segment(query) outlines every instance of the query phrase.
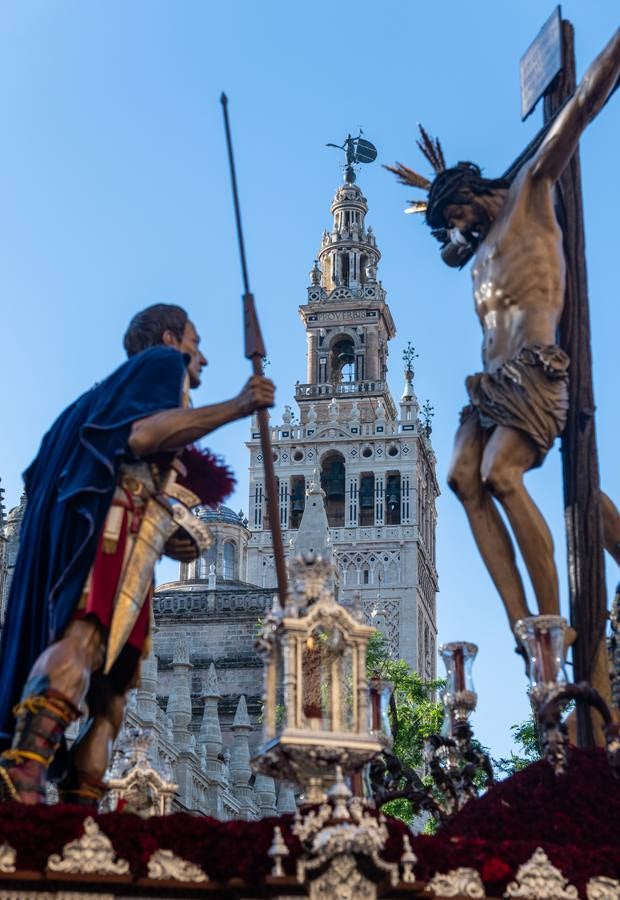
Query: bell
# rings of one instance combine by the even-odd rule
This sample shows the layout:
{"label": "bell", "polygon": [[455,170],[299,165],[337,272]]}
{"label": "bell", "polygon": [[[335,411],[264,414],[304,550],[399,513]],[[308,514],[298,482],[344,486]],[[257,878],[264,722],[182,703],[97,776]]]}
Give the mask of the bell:
{"label": "bell", "polygon": [[333,499],[340,498],[344,498],[345,491],[344,488],[344,478],[337,474],[333,475],[329,475],[322,479],[322,486],[328,497]]}
{"label": "bell", "polygon": [[369,508],[373,506],[374,501],[372,488],[372,486],[370,490],[366,490],[362,489],[360,493],[360,503],[361,507],[365,508]]}
{"label": "bell", "polygon": [[393,511],[397,508],[399,503],[399,499],[396,494],[392,493],[387,496],[387,504],[389,509]]}
{"label": "bell", "polygon": [[304,508],[303,498],[294,496],[292,502],[292,512],[303,512]]}

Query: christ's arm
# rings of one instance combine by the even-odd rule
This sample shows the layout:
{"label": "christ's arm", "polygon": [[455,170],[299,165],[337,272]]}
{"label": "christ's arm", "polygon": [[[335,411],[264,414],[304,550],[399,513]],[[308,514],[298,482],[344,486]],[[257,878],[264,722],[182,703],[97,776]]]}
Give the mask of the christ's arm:
{"label": "christ's arm", "polygon": [[192,409],[176,408],[163,411],[134,422],[129,439],[129,447],[136,456],[141,457],[163,451],[175,451],[195,441],[223,425],[244,417],[259,409],[272,406],[274,402],[274,386],[270,380],[261,376],[252,376],[238,396],[228,401]]}
{"label": "christ's arm", "polygon": [[547,179],[554,181],[559,177],[576,149],[581,134],[600,111],[616,86],[620,77],[620,29],[618,29],[610,41],[588,69],[574,94],[560,113],[550,129],[533,159],[531,172],[534,178]]}

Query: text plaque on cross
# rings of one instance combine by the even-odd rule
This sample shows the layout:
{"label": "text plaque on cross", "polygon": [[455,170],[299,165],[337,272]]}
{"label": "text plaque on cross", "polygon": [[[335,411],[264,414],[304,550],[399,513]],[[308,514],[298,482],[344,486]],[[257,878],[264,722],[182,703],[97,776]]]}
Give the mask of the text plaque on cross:
{"label": "text plaque on cross", "polygon": [[559,4],[542,27],[539,33],[523,56],[520,61],[521,113],[522,120],[528,117],[535,107],[538,101],[547,89],[562,67],[561,8]]}

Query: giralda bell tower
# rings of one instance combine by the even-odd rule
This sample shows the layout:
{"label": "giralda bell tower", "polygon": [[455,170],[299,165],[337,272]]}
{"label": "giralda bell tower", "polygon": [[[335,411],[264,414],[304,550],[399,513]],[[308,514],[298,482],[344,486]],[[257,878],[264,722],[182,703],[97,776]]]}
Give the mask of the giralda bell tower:
{"label": "giralda bell tower", "polygon": [[[397,331],[377,272],[381,256],[372,228],[366,224],[367,201],[355,180],[354,167],[372,145],[349,137],[343,148],[347,154],[344,178],[331,203],[332,228],[323,232],[318,256],[311,270],[306,302],[298,308],[308,341],[305,381],[294,386],[298,414],[287,405],[281,424],[272,423],[274,462],[279,488],[279,507],[285,547],[292,547],[306,502],[317,502],[317,495],[305,496],[309,483],[320,477],[335,559],[339,572],[339,599],[345,603],[353,602],[358,591],[366,618],[385,633],[392,654],[403,658],[427,678],[434,677],[436,627],[435,502],[438,492],[428,416],[422,423],[413,385],[413,350],[405,351],[405,382],[398,409],[388,387],[388,345]],[[262,586],[276,585],[273,555],[267,517],[259,433],[254,423],[248,446],[250,453],[249,543],[247,561],[247,581]]]}

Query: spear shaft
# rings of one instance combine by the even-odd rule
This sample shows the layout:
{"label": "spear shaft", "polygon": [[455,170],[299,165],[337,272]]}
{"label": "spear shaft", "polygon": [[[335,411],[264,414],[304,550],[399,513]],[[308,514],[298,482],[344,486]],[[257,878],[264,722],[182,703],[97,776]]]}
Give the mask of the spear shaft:
{"label": "spear shaft", "polygon": [[[243,298],[245,357],[251,361],[254,375],[263,376],[263,359],[267,356],[257,316],[254,297],[250,290],[249,285],[235,167],[226,96],[223,92],[221,97],[231,179],[244,291]],[[266,499],[273,546],[279,601],[284,608],[287,589],[287,580],[280,520],[276,477],[273,462],[268,409],[261,409],[257,411],[264,470]]]}

